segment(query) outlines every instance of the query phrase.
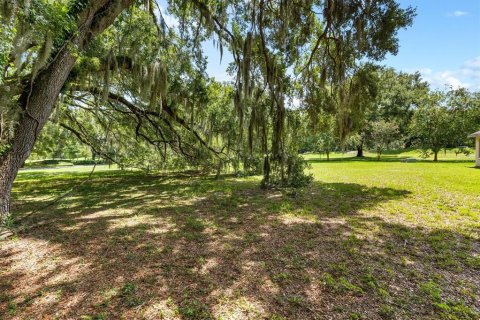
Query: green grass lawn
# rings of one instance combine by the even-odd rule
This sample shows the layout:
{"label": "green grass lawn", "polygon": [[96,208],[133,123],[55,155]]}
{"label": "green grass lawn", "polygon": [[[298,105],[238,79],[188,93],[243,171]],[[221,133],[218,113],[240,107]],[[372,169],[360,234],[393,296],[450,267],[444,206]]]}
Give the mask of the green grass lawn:
{"label": "green grass lawn", "polygon": [[[454,161],[402,163],[397,160],[404,154],[393,154],[387,161],[359,160],[338,157],[329,163],[317,155],[307,155],[315,179],[311,186],[295,193],[275,190],[266,191],[259,188],[260,177],[242,178],[226,176],[219,180],[208,177],[192,177],[181,175],[144,175],[138,172],[121,172],[100,166],[91,180],[81,184],[89,174],[89,167],[46,170],[26,170],[20,173],[14,188],[14,211],[18,220],[14,236],[0,242],[0,313],[6,319],[298,319],[480,319],[480,170],[472,168],[474,162]],[[21,220],[28,213],[47,204],[74,186],[78,187],[68,197]]]}
{"label": "green grass lawn", "polygon": [[[432,155],[426,158],[422,158],[420,149],[402,149],[400,150],[389,150],[384,152],[381,156],[381,161],[398,161],[402,159],[415,159],[424,162],[432,162],[434,156]],[[455,154],[455,149],[449,149],[443,150],[438,154],[438,161],[449,161],[460,162],[462,161],[475,163],[475,158],[473,153],[467,156],[463,154]],[[330,155],[330,159],[334,161],[336,160],[345,159],[355,160],[356,151],[348,151],[346,152],[332,152]],[[377,161],[377,154],[368,150],[364,150],[364,157],[362,161],[368,160]],[[303,156],[307,159],[326,160],[326,154],[306,154]]]}

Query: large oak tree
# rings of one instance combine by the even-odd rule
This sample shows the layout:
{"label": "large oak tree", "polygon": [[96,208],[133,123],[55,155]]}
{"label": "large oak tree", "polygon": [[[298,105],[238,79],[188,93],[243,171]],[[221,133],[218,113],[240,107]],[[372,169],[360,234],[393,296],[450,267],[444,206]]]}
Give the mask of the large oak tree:
{"label": "large oak tree", "polygon": [[[10,211],[10,197],[12,185],[18,171],[30,154],[38,136],[52,112],[53,106],[77,59],[79,51],[83,50],[94,38],[112,24],[116,17],[126,8],[133,4],[134,0],[97,0],[93,1],[78,1],[71,5],[65,13],[72,21],[66,21],[75,25],[59,34],[58,38],[45,40],[54,47],[52,52],[48,55],[46,63],[42,62],[44,52],[39,51],[37,65],[22,81],[21,91],[16,101],[18,106],[22,111],[19,119],[14,128],[14,132],[8,143],[8,148],[2,153],[0,161],[0,212],[1,220],[4,221]],[[27,20],[20,23],[29,24],[28,2],[3,1],[4,11],[11,10],[2,17],[4,22],[16,24],[16,20]],[[21,45],[31,46],[35,44],[34,43]],[[14,36],[22,38],[21,33]],[[38,38],[31,41],[38,41]]]}

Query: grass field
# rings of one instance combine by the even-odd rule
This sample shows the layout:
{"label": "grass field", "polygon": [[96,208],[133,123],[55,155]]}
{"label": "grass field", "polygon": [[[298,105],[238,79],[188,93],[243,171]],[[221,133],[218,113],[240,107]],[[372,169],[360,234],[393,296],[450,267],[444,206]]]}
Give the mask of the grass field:
{"label": "grass field", "polygon": [[[47,170],[27,170],[20,173],[14,188],[14,210],[19,221],[14,228],[14,236],[0,242],[0,313],[6,319],[359,319],[480,319],[480,170],[472,168],[473,162],[456,161],[401,163],[394,153],[382,161],[344,159],[336,155],[330,163],[314,155],[307,155],[315,179],[311,186],[298,192],[259,189],[260,177],[240,178],[229,176],[216,180],[211,177],[191,177],[179,175],[144,175],[138,172],[122,172],[99,167],[90,181],[85,182],[89,168],[63,168]],[[78,186],[68,197],[27,217],[32,210],[41,208],[74,186]]]}

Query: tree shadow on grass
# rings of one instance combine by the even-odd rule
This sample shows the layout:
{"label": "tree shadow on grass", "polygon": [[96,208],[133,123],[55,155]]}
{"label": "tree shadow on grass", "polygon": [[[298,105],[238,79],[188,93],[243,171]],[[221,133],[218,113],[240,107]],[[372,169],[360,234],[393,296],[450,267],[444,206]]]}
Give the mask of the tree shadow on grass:
{"label": "tree shadow on grass", "polygon": [[[351,183],[315,183],[294,198],[282,192],[260,190],[258,181],[229,178],[218,180],[203,177],[118,175],[112,173],[100,175],[54,207],[31,216],[15,238],[1,244],[0,308],[7,318],[43,317],[78,318],[82,316],[135,319],[255,319],[259,318],[286,319],[345,319],[358,314],[369,320],[384,317],[435,319],[443,311],[432,306],[448,297],[478,308],[478,301],[473,300],[479,289],[475,239],[447,230],[428,230],[387,221],[367,213],[381,204],[411,196],[408,191],[388,188],[373,188]],[[62,178],[36,181],[34,186],[26,180],[17,184],[15,209],[20,216],[35,207],[45,205],[44,191],[52,188],[56,194],[82,180],[81,175],[70,179]],[[436,283],[442,287],[441,297],[428,298],[421,285],[435,281],[427,287],[434,296]],[[459,283],[466,283],[460,287],[472,293],[460,295]],[[29,203],[21,203],[22,197],[29,197]]]}

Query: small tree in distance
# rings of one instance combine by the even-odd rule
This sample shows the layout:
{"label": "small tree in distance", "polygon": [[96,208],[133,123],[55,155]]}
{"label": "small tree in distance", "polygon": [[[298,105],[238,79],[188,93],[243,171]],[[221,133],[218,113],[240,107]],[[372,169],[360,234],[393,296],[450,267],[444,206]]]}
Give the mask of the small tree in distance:
{"label": "small tree in distance", "polygon": [[434,162],[438,161],[438,154],[441,150],[443,148],[448,146],[451,140],[453,119],[451,114],[446,106],[441,104],[442,100],[442,94],[437,92],[433,94],[428,104],[417,109],[414,114],[410,126],[410,133],[416,144],[422,151],[423,154],[428,155],[430,149],[434,155]]}
{"label": "small tree in distance", "polygon": [[370,148],[376,152],[377,156],[377,160],[380,160],[382,153],[386,150],[392,148],[396,144],[400,144],[399,128],[397,124],[392,122],[388,122],[384,120],[380,120],[371,123],[371,126],[367,133],[368,138],[367,143]]}
{"label": "small tree in distance", "polygon": [[318,135],[317,147],[318,145],[318,150],[321,154],[323,151],[326,155],[327,159],[328,162],[330,159],[330,153],[334,150],[337,145],[337,139],[333,133],[334,132],[323,132]]}
{"label": "small tree in distance", "polygon": [[325,153],[327,157],[327,161],[331,160],[330,159],[330,153],[335,150],[335,149],[338,144],[338,136],[336,131],[336,127],[335,118],[330,115],[325,115],[321,120],[321,128],[320,132],[317,136],[316,151],[320,153]]}

